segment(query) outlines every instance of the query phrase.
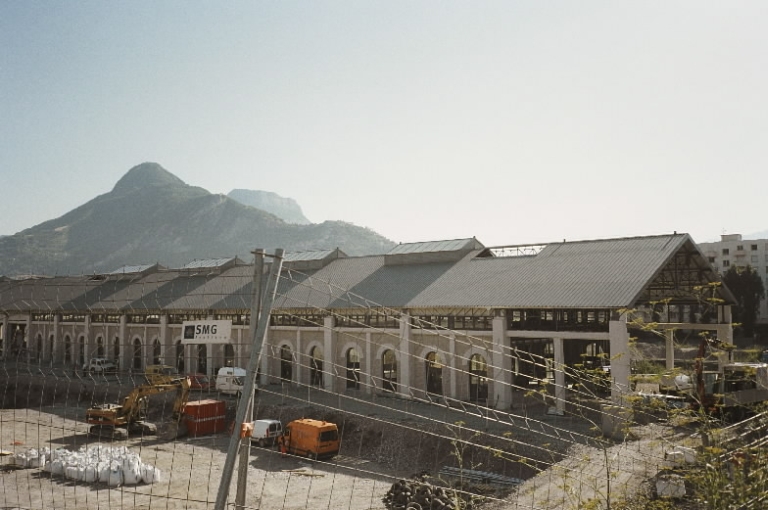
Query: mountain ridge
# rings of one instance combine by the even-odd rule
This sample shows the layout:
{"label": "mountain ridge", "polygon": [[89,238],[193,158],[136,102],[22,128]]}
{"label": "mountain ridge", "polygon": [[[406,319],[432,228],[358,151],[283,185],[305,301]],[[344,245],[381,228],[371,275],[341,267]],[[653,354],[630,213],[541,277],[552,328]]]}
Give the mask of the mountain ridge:
{"label": "mountain ridge", "polygon": [[189,185],[157,163],[145,162],[132,168],[118,181],[110,192],[98,196],[57,218],[51,219],[13,235],[0,237],[0,275],[15,276],[26,274],[88,274],[109,272],[125,265],[157,263],[170,267],[179,267],[193,260],[236,256],[249,261],[254,247],[269,250],[282,248],[289,252],[340,248],[349,255],[366,255],[386,252],[395,243],[369,229],[345,222],[329,221],[318,224],[297,225],[289,223],[272,213],[243,204],[223,194],[213,194],[202,188]]}

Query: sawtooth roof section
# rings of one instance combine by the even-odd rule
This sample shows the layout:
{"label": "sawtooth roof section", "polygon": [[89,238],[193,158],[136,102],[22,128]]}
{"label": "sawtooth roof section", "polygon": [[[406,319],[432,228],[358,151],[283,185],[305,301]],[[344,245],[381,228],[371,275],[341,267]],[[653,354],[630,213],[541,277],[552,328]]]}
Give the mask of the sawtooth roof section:
{"label": "sawtooth roof section", "polygon": [[110,275],[130,275],[143,274],[165,268],[156,263],[157,264],[133,265],[126,265],[113,271],[105,274]]}
{"label": "sawtooth roof section", "polygon": [[9,311],[13,310],[21,312],[45,312],[62,310],[64,304],[83,294],[89,287],[89,278],[85,276],[62,276],[42,278],[36,277],[15,280],[11,280],[0,285],[0,310]]}
{"label": "sawtooth roof section", "polygon": [[233,257],[231,258],[220,258],[196,260],[188,263],[177,269],[180,270],[213,269],[226,269],[233,266],[244,264],[238,257]]}
{"label": "sawtooth roof section", "polygon": [[199,284],[189,285],[191,289],[179,295],[175,292],[177,299],[164,304],[163,308],[170,311],[175,310],[215,310],[220,311],[227,310],[250,311],[251,303],[251,293],[254,269],[252,265],[243,265],[234,267],[220,274],[205,279]]}
{"label": "sawtooth roof section", "polygon": [[483,248],[483,245],[474,238],[399,244],[385,254],[385,265],[392,265],[419,264],[425,263],[446,262],[457,261],[471,251]]}
{"label": "sawtooth roof section", "polygon": [[341,258],[347,258],[346,254],[338,248],[333,250],[311,251],[291,253],[285,254],[283,258],[283,267],[304,271],[316,270],[322,268],[332,261]]}

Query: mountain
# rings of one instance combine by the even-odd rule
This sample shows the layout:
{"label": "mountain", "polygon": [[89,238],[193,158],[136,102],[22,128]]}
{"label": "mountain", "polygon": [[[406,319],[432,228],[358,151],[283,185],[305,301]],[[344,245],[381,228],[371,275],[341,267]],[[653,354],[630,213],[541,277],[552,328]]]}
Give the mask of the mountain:
{"label": "mountain", "polygon": [[266,191],[238,189],[233,189],[227,196],[243,204],[271,213],[289,223],[306,225],[311,223],[304,215],[300,207],[294,199],[283,197],[275,193]]}
{"label": "mountain", "polygon": [[245,205],[224,195],[211,193],[202,188],[188,185],[156,163],[143,163],[129,170],[108,193],[99,196],[60,217],[0,239],[0,275],[13,276],[24,274],[89,274],[109,272],[126,265],[150,264],[159,263],[168,267],[179,267],[194,260],[237,256],[246,261],[252,260],[252,249],[262,248],[268,251],[283,247],[285,253],[339,248],[349,255],[381,254],[396,244],[369,229],[340,221],[301,225],[291,224],[268,212]]}

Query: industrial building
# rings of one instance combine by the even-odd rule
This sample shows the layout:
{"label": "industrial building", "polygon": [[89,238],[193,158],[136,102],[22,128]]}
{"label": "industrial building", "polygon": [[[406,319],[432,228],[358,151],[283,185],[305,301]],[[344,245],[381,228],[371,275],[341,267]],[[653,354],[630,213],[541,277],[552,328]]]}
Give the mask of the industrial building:
{"label": "industrial building", "polygon": [[[513,391],[547,383],[552,390],[555,411],[563,411],[569,382],[568,366],[610,367],[611,395],[617,402],[629,388],[630,338],[651,321],[667,342],[667,365],[674,365],[673,334],[674,330],[711,330],[722,340],[732,342],[731,307],[735,302],[716,271],[688,234],[666,235],[495,247],[487,247],[474,238],[397,245],[384,255],[349,257],[340,249],[286,254],[260,362],[259,384],[293,384],[351,393],[451,399],[475,402],[505,410],[511,406]],[[124,267],[108,274],[5,279],[0,282],[0,317],[3,357],[43,366],[81,367],[91,356],[116,359],[121,370],[141,371],[148,364],[169,363],[183,372],[212,374],[221,366],[246,366],[251,344],[249,332],[255,265],[236,258],[193,262],[181,268],[166,268],[159,265]],[[229,341],[223,344],[189,344],[182,341],[185,320],[218,320],[232,325]]]}

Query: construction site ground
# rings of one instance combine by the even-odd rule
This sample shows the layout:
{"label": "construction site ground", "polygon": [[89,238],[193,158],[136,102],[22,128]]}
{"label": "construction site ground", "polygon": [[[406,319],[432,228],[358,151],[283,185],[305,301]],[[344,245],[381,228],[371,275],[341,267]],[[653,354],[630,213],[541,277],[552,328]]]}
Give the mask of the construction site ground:
{"label": "construction site ground", "polygon": [[[279,383],[263,386],[255,401],[254,418],[278,418],[284,423],[303,416],[337,422],[343,435],[340,455],[325,461],[310,461],[301,457],[282,456],[276,449],[250,447],[245,508],[279,509],[385,509],[382,499],[396,480],[424,474],[434,483],[451,484],[456,480],[443,479],[439,473],[442,466],[455,466],[460,455],[464,467],[526,481],[515,490],[507,486],[478,486],[471,488],[490,497],[484,509],[534,508],[538,509],[573,508],[588,500],[604,500],[609,482],[614,499],[629,495],[666,465],[663,453],[677,444],[691,444],[690,430],[677,430],[653,421],[641,427],[634,427],[632,440],[589,446],[595,435],[594,420],[547,414],[548,404],[521,392],[515,396],[512,412],[519,416],[510,423],[489,409],[467,404],[465,408],[396,397],[349,392],[343,396]],[[160,425],[159,436],[132,437],[121,442],[161,471],[160,482],[111,488],[103,484],[87,484],[51,476],[40,469],[13,469],[8,466],[9,455],[0,458],[3,467],[0,506],[5,509],[72,508],[116,508],[211,509],[215,501],[230,439],[227,433],[170,440],[163,436],[164,409],[149,416]],[[0,417],[0,448],[9,454],[40,447],[75,449],[95,444],[82,417],[89,406],[104,399],[119,400],[120,386],[87,379],[71,379],[66,390],[57,383],[58,395],[52,399],[44,386],[53,382],[46,376],[44,384],[17,376],[13,379],[14,405],[10,408],[7,390]],[[237,401],[232,397],[200,392],[192,398],[220,398],[228,402],[230,418],[234,417]],[[234,503],[238,474],[232,478],[229,502]]]}

